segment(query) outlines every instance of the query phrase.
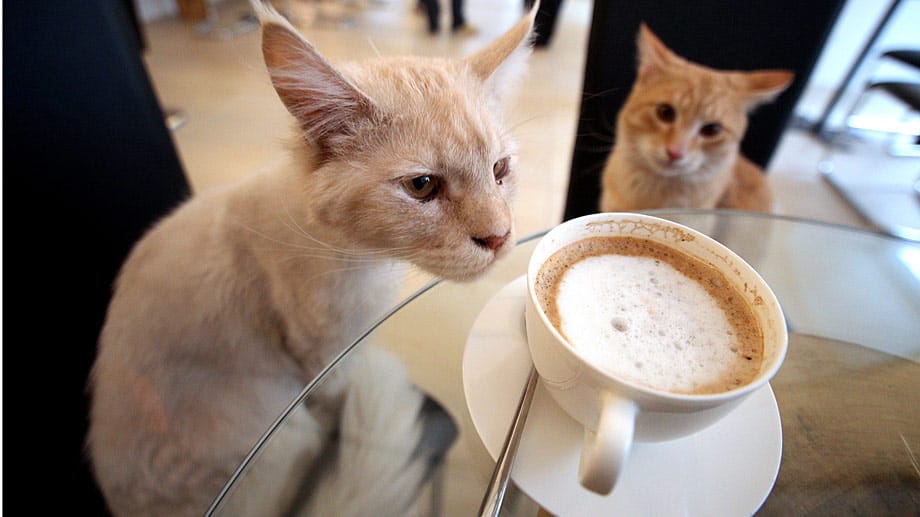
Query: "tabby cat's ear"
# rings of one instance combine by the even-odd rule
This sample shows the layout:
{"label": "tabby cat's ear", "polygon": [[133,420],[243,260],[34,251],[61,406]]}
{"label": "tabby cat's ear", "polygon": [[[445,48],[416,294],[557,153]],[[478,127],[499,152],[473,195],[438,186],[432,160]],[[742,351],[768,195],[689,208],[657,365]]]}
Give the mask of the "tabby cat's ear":
{"label": "tabby cat's ear", "polygon": [[783,70],[759,70],[748,72],[735,72],[735,81],[748,110],[751,110],[757,106],[772,101],[786,89],[792,82],[794,75],[791,71]]}
{"label": "tabby cat's ear", "polygon": [[326,157],[336,149],[336,137],[349,134],[362,119],[372,118],[377,109],[373,101],[345,78],[282,16],[260,0],[252,0],[251,4],[258,15],[262,25],[262,49],[265,62],[274,88],[288,111],[296,118],[309,140],[318,146],[321,157]]}
{"label": "tabby cat's ear", "polygon": [[522,79],[527,67],[527,59],[531,53],[534,36],[533,27],[535,18],[540,2],[537,0],[531,8],[528,14],[505,33],[485,47],[464,60],[478,78],[490,85],[500,97],[504,97],[507,92],[513,91],[517,84]]}
{"label": "tabby cat's ear", "polygon": [[647,77],[670,66],[678,64],[685,63],[685,61],[664,45],[664,44],[649,28],[643,21],[640,25],[639,33],[637,37],[638,59],[639,64],[638,75],[640,79]]}

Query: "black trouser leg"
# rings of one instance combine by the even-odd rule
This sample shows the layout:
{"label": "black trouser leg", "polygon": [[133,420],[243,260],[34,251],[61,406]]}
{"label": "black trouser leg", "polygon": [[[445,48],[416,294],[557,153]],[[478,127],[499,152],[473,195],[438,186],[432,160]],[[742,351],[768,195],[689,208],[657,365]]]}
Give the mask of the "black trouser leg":
{"label": "black trouser leg", "polygon": [[[561,5],[563,0],[541,0],[540,7],[536,15],[534,30],[536,34],[534,42],[536,46],[548,46],[553,34]],[[532,0],[529,5],[532,5]]]}
{"label": "black trouser leg", "polygon": [[465,25],[465,18],[463,12],[463,0],[451,0],[452,18],[452,29],[455,30]]}
{"label": "black trouser leg", "polygon": [[439,0],[418,0],[424,6],[428,19],[428,24],[429,32],[433,34],[438,32],[439,30],[440,9]]}

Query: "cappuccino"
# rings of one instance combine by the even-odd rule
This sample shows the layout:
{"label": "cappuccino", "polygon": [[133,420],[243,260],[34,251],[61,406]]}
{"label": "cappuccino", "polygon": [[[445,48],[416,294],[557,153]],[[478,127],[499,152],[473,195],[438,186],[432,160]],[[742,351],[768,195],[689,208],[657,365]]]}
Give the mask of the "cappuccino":
{"label": "cappuccino", "polygon": [[753,313],[744,298],[721,272],[701,261],[665,245],[638,237],[616,236],[587,238],[564,247],[555,253],[544,263],[535,280],[535,292],[547,317],[572,348],[599,368],[613,375],[654,389],[687,394],[719,393],[744,386],[757,376],[763,360],[763,334]]}

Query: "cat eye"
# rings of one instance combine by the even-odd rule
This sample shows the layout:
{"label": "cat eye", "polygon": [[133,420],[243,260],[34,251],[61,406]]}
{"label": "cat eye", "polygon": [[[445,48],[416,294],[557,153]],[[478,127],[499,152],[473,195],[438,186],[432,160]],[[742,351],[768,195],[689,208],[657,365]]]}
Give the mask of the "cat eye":
{"label": "cat eye", "polygon": [[434,197],[437,193],[439,185],[439,181],[437,177],[428,175],[422,175],[403,179],[401,183],[404,189],[413,197],[420,200],[429,200]]}
{"label": "cat eye", "polygon": [[700,134],[706,137],[713,137],[721,133],[723,128],[722,124],[716,123],[709,123],[704,125],[700,129]]}
{"label": "cat eye", "polygon": [[497,161],[493,166],[493,174],[496,182],[499,186],[503,183],[503,179],[507,176],[510,171],[509,160],[508,156]]}
{"label": "cat eye", "polygon": [[664,122],[669,123],[673,122],[676,118],[676,112],[673,106],[667,103],[663,103],[656,106],[656,115],[658,119]]}

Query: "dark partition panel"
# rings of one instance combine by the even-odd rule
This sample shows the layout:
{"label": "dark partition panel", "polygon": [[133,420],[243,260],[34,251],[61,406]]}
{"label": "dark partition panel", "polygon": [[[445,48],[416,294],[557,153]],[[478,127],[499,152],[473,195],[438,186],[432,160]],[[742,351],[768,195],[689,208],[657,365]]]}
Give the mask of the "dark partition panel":
{"label": "dark partition panel", "polygon": [[595,0],[586,59],[580,115],[574,149],[564,219],[595,212],[600,190],[600,173],[614,141],[616,116],[634,81],[636,68],[636,37],[640,22],[645,21],[667,46],[687,59],[715,68],[747,70],[765,68],[784,68],[796,71],[796,80],[774,103],[760,108],[753,115],[742,149],[746,156],[763,167],[767,165],[813,68],[844,0],[822,0],[810,1],[788,0],[741,2],[730,0]]}
{"label": "dark partition panel", "polygon": [[87,419],[86,380],[116,272],[132,244],[148,225],[189,195],[189,187],[141,59],[142,39],[129,0],[58,0],[54,1],[10,0],[3,2],[3,370],[3,481],[4,505],[24,509],[14,513],[45,515],[104,515],[106,511],[82,452]]}

